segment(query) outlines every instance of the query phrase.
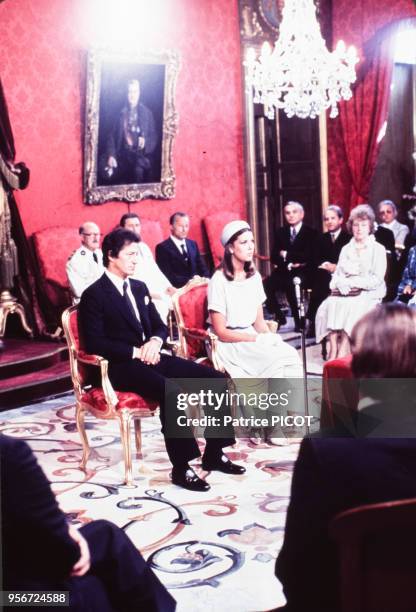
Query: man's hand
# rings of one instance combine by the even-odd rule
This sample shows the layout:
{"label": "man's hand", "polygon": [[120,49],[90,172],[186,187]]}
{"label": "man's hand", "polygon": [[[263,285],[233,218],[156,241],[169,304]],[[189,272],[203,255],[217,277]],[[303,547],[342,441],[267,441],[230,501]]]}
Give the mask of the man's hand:
{"label": "man's hand", "polygon": [[331,273],[334,273],[336,269],[336,264],[332,263],[325,261],[327,262],[323,262],[319,267],[321,269],[323,269]]}
{"label": "man's hand", "polygon": [[413,294],[413,290],[411,285],[406,285],[403,290],[403,294],[405,295],[409,295]]}
{"label": "man's hand", "polygon": [[174,295],[176,293],[177,289],[175,287],[171,286],[166,289],[166,294],[170,296]]}
{"label": "man's hand", "polygon": [[91,563],[90,553],[88,543],[82,535],[73,525],[69,525],[69,534],[75,542],[77,542],[80,548],[80,557],[73,567],[70,576],[83,576],[89,571]]}
{"label": "man's hand", "polygon": [[151,339],[146,343],[139,348],[136,347],[134,351],[134,358],[138,358],[144,363],[148,365],[156,365],[160,360],[160,350],[161,346],[159,341],[155,339]]}
{"label": "man's hand", "polygon": [[108,167],[113,168],[117,168],[118,165],[117,162],[116,158],[112,156],[109,156],[108,159],[107,163]]}

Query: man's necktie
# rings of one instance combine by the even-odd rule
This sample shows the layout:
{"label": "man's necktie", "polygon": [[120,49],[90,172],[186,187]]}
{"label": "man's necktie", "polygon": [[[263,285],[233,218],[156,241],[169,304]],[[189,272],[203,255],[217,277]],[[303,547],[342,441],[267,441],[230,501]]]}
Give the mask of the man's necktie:
{"label": "man's necktie", "polygon": [[335,241],[335,234],[333,233],[330,234],[331,238],[331,242],[334,243]]}
{"label": "man's necktie", "polygon": [[143,340],[143,328],[139,319],[138,318],[127,290],[129,285],[126,279],[123,283],[123,296],[127,306],[138,326],[140,330],[140,342],[144,341]]}
{"label": "man's necktie", "polygon": [[296,238],[296,231],[295,227],[291,227],[290,236],[290,243],[292,244]]}
{"label": "man's necktie", "polygon": [[183,257],[186,263],[187,261],[188,263],[188,254],[186,249],[184,243],[181,244],[181,249]]}
{"label": "man's necktie", "polygon": [[96,264],[98,264],[98,257],[96,253],[97,252],[93,252],[93,258]]}

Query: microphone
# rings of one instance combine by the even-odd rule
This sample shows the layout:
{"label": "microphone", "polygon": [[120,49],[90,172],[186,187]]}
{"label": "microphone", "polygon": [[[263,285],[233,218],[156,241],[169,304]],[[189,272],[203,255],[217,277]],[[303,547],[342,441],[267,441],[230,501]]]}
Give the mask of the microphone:
{"label": "microphone", "polygon": [[301,279],[299,277],[295,277],[293,278],[293,282],[295,289],[295,293],[299,315],[302,316],[301,311],[303,310],[302,308],[301,291],[300,287],[301,283]]}

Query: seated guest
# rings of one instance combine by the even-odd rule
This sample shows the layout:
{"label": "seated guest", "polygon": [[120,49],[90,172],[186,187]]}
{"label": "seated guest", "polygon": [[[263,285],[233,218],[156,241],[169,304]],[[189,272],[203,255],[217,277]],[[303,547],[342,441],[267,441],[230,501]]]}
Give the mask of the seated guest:
{"label": "seated guest", "polygon": [[329,341],[330,345],[328,359],[333,359],[347,355],[350,351],[349,340],[353,326],[362,316],[380,302],[385,295],[386,289],[384,278],[386,270],[386,252],[383,246],[376,242],[373,234],[375,218],[372,208],[368,205],[363,204],[352,209],[346,228],[352,233],[353,237],[349,243],[342,248],[337,267],[330,283],[331,294],[319,307],[316,317],[316,338],[318,342],[329,335]]}
{"label": "seated guest", "polygon": [[329,205],[326,210],[323,218],[327,231],[319,236],[317,240],[316,257],[316,261],[317,269],[315,270],[311,296],[308,309],[307,316],[309,323],[308,336],[315,336],[315,318],[318,307],[330,293],[329,287],[332,276],[336,269],[341,250],[351,240],[351,235],[342,229],[342,225],[344,221],[344,217],[342,209],[336,205]]}
{"label": "seated guest", "polygon": [[400,268],[401,264],[398,262],[395,245],[395,238],[392,230],[379,224],[375,223],[375,230],[374,234],[375,240],[385,248],[387,257],[386,290],[385,297],[383,301],[388,302],[393,301],[396,295],[398,282],[401,275]]}
{"label": "seated guest", "polygon": [[171,297],[176,290],[161,271],[155,261],[152,253],[148,245],[141,239],[141,224],[140,219],[136,213],[125,213],[120,220],[120,226],[133,232],[137,235],[139,242],[138,263],[133,278],[140,280],[145,283],[149,290],[150,295],[164,323],[167,323],[168,316],[171,305]]}
{"label": "seated guest", "polygon": [[190,226],[189,217],[186,213],[180,212],[176,212],[170,217],[171,235],[169,238],[156,246],[156,261],[160,269],[174,287],[178,288],[182,287],[192,278],[196,275],[203,277],[208,277],[209,273],[200,253],[196,242],[187,238]]}
{"label": "seated guest", "polygon": [[[416,457],[415,420],[416,410],[414,389],[416,337],[416,313],[401,304],[382,304],[365,315],[356,325],[352,333],[352,369],[356,378],[362,379],[362,386],[370,379],[396,378],[400,379],[400,395],[395,381],[379,387],[370,382],[362,396],[356,417],[356,431],[369,433],[368,424],[377,421],[383,425],[383,433],[378,437],[376,429],[367,437],[355,435],[352,430],[343,437],[340,431],[328,432],[326,438],[310,437],[302,441],[294,470],[283,545],[276,562],[275,573],[282,584],[287,604],[278,610],[290,612],[340,612],[339,585],[339,568],[336,549],[328,534],[329,522],[340,512],[362,505],[416,497]],[[402,433],[402,437],[397,436],[398,426]],[[407,439],[402,430],[409,432]],[[409,414],[411,426],[409,431]]]}
{"label": "seated guest", "polygon": [[398,256],[400,256],[401,252],[404,248],[406,238],[410,231],[408,226],[398,222],[397,217],[398,212],[395,204],[390,200],[383,200],[376,206],[382,227],[389,229],[393,232],[394,236],[396,249],[398,249]]}
{"label": "seated guest", "polygon": [[310,287],[314,258],[314,250],[316,246],[317,231],[303,224],[304,210],[300,203],[289,201],[284,207],[284,214],[287,225],[276,230],[274,246],[271,256],[271,260],[275,267],[271,275],[265,280],[264,285],[267,297],[266,306],[268,310],[276,315],[276,319],[283,325],[285,321],[276,298],[276,291],[284,291],[286,295],[295,322],[295,326],[298,331],[300,322],[293,280],[295,276],[302,280],[302,287]]}
{"label": "seated guest", "polygon": [[24,441],[0,434],[1,468],[2,560],[3,588],[9,590],[40,591],[69,591],[69,610],[77,612],[111,612],[133,610],[143,610],[157,612],[173,611],[176,607],[175,601],[148,566],[125,532],[109,521],[97,520],[84,524],[79,531],[67,522],[65,515],[60,509],[46,477],[36,460],[30,448]]}
{"label": "seated guest", "polygon": [[398,287],[397,297],[396,299],[405,303],[408,303],[415,296],[416,290],[416,247],[412,247],[409,252],[409,253],[405,269],[404,269],[402,277]]}
{"label": "seated guest", "polygon": [[66,265],[66,270],[72,294],[74,303],[78,303],[83,291],[91,284],[101,276],[104,270],[102,260],[102,253],[100,247],[100,237],[101,235],[99,227],[93,222],[85,222],[79,229],[79,234],[81,238],[81,245],[69,258]]}
{"label": "seated guest", "polygon": [[[105,273],[83,293],[79,307],[79,322],[87,352],[101,356],[109,361],[109,379],[116,390],[133,392],[159,402],[160,414],[167,452],[173,465],[172,482],[181,487],[196,491],[207,491],[210,487],[208,483],[200,478],[189,465],[189,461],[200,456],[199,448],[190,427],[185,425],[180,428],[180,436],[172,436],[172,431],[177,432],[174,415],[166,410],[177,406],[166,406],[166,384],[169,379],[224,379],[224,375],[211,368],[181,358],[159,353],[162,345],[167,336],[167,329],[156,310],[145,283],[128,277],[133,274],[137,263],[139,242],[136,233],[120,228],[109,233],[103,240],[103,258]],[[230,474],[242,474],[246,469],[231,462],[222,452],[222,448],[235,443],[232,427],[220,432],[228,437],[221,438],[213,437],[213,429],[207,431],[208,436],[202,461],[203,470],[217,470]]]}
{"label": "seated guest", "polygon": [[[284,342],[278,334],[270,333],[263,316],[262,305],[266,297],[264,292],[260,275],[253,266],[254,242],[253,234],[247,222],[236,220],[225,225],[221,235],[221,242],[224,247],[224,257],[221,265],[210,280],[208,290],[208,307],[211,325],[218,338],[218,352],[220,359],[229,375],[234,379],[238,393],[243,393],[251,383],[244,379],[255,378],[251,392],[269,392],[269,379],[288,377],[302,377],[302,369],[299,356],[295,348]],[[280,444],[282,438],[277,438],[272,426],[262,431],[252,431],[252,442],[258,444],[263,437],[272,444]]]}

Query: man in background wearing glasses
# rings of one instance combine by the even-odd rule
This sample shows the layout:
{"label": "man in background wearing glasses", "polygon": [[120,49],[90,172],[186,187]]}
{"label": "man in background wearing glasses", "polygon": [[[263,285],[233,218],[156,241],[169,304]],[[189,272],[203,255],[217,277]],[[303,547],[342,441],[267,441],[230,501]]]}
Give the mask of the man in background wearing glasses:
{"label": "man in background wearing glasses", "polygon": [[99,227],[94,222],[85,222],[79,229],[79,233],[81,240],[81,245],[69,258],[66,265],[66,270],[73,298],[73,304],[78,303],[83,291],[103,274],[104,270],[102,259],[102,252],[100,248],[100,239],[101,235]]}

